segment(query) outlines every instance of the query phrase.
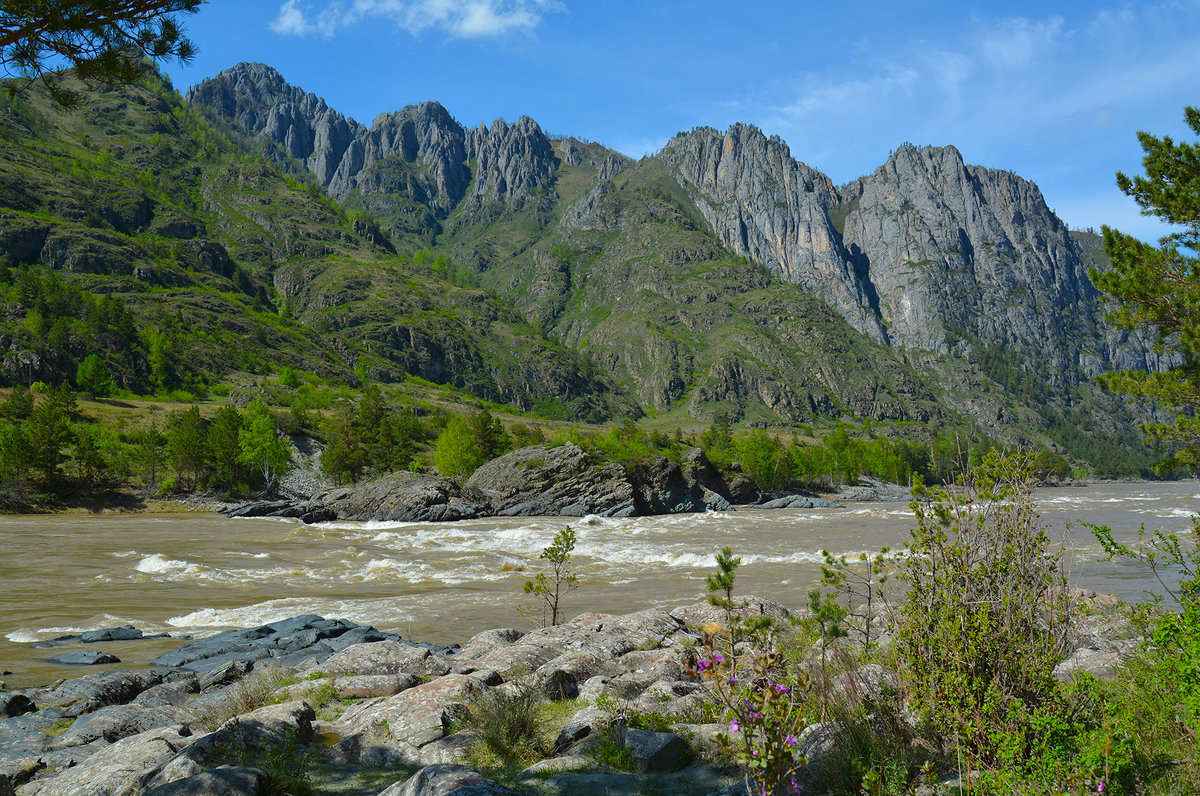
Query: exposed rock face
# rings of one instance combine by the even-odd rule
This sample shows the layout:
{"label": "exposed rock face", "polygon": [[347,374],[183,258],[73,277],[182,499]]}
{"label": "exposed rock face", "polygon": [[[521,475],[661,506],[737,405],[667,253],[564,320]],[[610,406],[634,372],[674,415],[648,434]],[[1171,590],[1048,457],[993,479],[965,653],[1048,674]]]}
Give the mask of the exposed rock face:
{"label": "exposed rock face", "polygon": [[286,83],[275,69],[260,63],[242,63],[190,89],[187,95],[188,102],[210,107],[234,123],[244,132],[279,144],[288,155],[301,161],[326,185],[332,181],[352,144],[367,131],[363,125],[329,108],[323,99]]}
{"label": "exposed rock face", "polygon": [[472,189],[472,196],[482,198],[510,196],[516,198],[528,197],[533,190],[553,184],[558,163],[553,147],[536,122],[524,115],[511,125],[499,119],[489,127],[481,125],[467,134],[468,156],[478,161],[476,179]]}
{"label": "exposed rock face", "polygon": [[461,499],[459,489],[453,481],[401,471],[384,476],[367,483],[358,485],[354,489],[338,488],[314,496],[312,503],[327,507],[340,519],[366,521],[434,521],[466,519],[476,517],[478,513],[474,506]]}
{"label": "exposed rock face", "polygon": [[1036,185],[1010,172],[967,165],[956,148],[901,146],[882,167],[838,191],[824,175],[791,158],[786,144],[751,127],[734,124],[724,135],[704,128],[673,139],[661,153],[725,245],[768,266],[786,281],[801,284],[822,297],[862,333],[892,345],[949,355],[977,355],[1016,350],[1035,355],[1045,365],[1038,374],[1060,389],[1113,367],[1162,367],[1145,337],[1114,334],[1102,320],[1101,296],[1088,279],[1087,268],[1102,265],[1049,209]]}
{"label": "exposed rock face", "polygon": [[[524,116],[511,125],[502,120],[467,131],[438,102],[426,102],[377,116],[369,128],[328,108],[324,100],[287,83],[277,71],[265,65],[241,63],[188,90],[187,101],[214,110],[247,136],[277,143],[291,157],[303,163],[335,199],[344,202],[356,192],[368,199],[365,206],[376,211],[397,212],[414,202],[429,209],[429,214],[416,213],[414,230],[442,219],[464,198],[518,200],[552,186],[559,160],[550,141],[535,121]],[[471,160],[476,161],[475,178],[472,182]]]}
{"label": "exposed rock face", "polygon": [[[897,420],[934,421],[944,406],[969,413],[985,427],[1021,435],[1045,405],[1062,415],[1080,399],[1074,387],[1104,370],[1165,367],[1145,334],[1128,335],[1105,324],[1101,297],[1088,280],[1088,268],[1106,266],[1094,240],[1066,229],[1032,183],[1008,172],[967,165],[954,147],[901,147],[875,172],[838,189],[826,175],[794,159],[786,143],[749,125],[698,129],[674,138],[658,155],[636,162],[581,139],[549,139],[529,117],[466,129],[431,101],[379,116],[369,129],[334,113],[319,98],[290,86],[269,66],[241,64],[190,90],[188,100],[210,109],[250,138],[274,142],[347,206],[375,213],[396,241],[423,246],[431,233],[456,264],[478,271],[485,285],[506,296],[556,337],[588,353],[646,405],[666,412],[683,400],[692,416],[712,415],[712,407],[763,407],[784,422],[848,415]],[[405,353],[401,368],[438,382],[481,367],[472,348],[431,344],[428,330],[409,323],[382,327],[372,341]],[[282,268],[275,286],[298,306],[326,308],[345,302],[345,286],[315,285],[309,273]],[[123,259],[115,250],[62,266],[118,273]],[[48,231],[31,231],[12,242],[20,248],[59,248]],[[145,221],[138,196],[130,196],[119,225],[133,229]],[[1003,397],[1025,389],[1027,411],[1005,409]],[[753,273],[729,252],[767,267]],[[872,342],[849,333],[842,319]]]}
{"label": "exposed rock face", "polygon": [[866,286],[855,272],[828,210],[840,200],[836,189],[827,176],[793,159],[787,146],[780,138],[769,138],[753,126],[734,125],[723,135],[707,127],[671,141],[659,155],[677,170],[680,181],[694,188],[695,202],[724,245],[738,254],[772,266],[787,281],[801,284],[824,298],[855,327],[878,340],[886,340],[886,332],[871,308]]}
{"label": "exposed rock face", "polygon": [[551,448],[537,446],[519,449],[482,465],[466,483],[466,492],[471,499],[488,507],[489,513],[504,516],[529,516],[546,515],[579,516],[594,514],[602,516],[631,516],[636,513],[633,489],[622,466],[614,464],[600,465],[591,455],[573,443]]}

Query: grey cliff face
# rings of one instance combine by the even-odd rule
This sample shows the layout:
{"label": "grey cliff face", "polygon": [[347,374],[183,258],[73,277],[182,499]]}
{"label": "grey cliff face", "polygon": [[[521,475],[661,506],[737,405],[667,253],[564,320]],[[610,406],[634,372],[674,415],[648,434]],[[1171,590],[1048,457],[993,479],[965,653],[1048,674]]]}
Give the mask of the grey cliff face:
{"label": "grey cliff face", "polygon": [[286,83],[278,72],[267,65],[242,63],[190,89],[186,95],[189,103],[210,107],[250,135],[261,136],[280,145],[290,156],[299,160],[325,185],[329,183],[353,141],[367,131],[365,127],[328,107],[323,99]]}
{"label": "grey cliff face", "polygon": [[[356,190],[365,196],[398,197],[430,207],[436,218],[444,218],[466,196],[520,201],[540,189],[552,189],[558,159],[550,141],[533,119],[523,117],[511,125],[501,121],[466,131],[438,102],[427,102],[377,116],[369,128],[330,109],[322,99],[286,83],[279,73],[266,65],[241,63],[188,90],[187,102],[210,108],[250,136],[278,143],[288,155],[303,163],[332,197],[344,203]],[[473,182],[470,161],[476,160],[476,176]]]}
{"label": "grey cliff face", "polygon": [[661,154],[726,246],[770,267],[784,280],[802,285],[821,297],[861,332],[885,343],[947,355],[979,355],[978,347],[1034,352],[1060,387],[1115,367],[1161,367],[1144,334],[1125,336],[1104,324],[1102,298],[1087,276],[1088,269],[1101,264],[1094,251],[1087,251],[1048,206],[1036,185],[1011,173],[966,164],[955,147],[901,147],[874,173],[837,190],[825,176],[792,159],[786,145],[750,127],[735,125],[723,136],[706,128],[673,139]]}
{"label": "grey cliff face", "polygon": [[552,145],[539,126],[529,117],[523,116],[511,125],[499,119],[489,127],[481,125],[467,133],[467,148],[469,157],[477,160],[477,173],[471,195],[475,198],[491,198],[498,197],[527,198],[535,189],[553,184],[558,161]]}
{"label": "grey cliff face", "polygon": [[844,244],[871,277],[881,315],[896,343],[945,354],[950,353],[955,336],[987,339],[1001,346],[1038,340],[1064,342],[1063,334],[1082,330],[1064,328],[1064,321],[1084,304],[1090,309],[1099,296],[1086,277],[1086,269],[1065,226],[1049,210],[1036,186],[1012,174],[965,165],[955,147],[917,149],[905,145],[871,176],[851,185],[847,198]]}
{"label": "grey cliff face", "polygon": [[793,159],[786,144],[750,126],[734,125],[723,135],[706,128],[672,139],[659,156],[677,169],[680,182],[693,189],[693,199],[723,244],[734,252],[769,266],[788,282],[797,283],[821,296],[855,327],[876,340],[886,341],[886,333],[872,307],[864,284],[855,271],[828,210],[839,202],[838,192],[828,177]]}

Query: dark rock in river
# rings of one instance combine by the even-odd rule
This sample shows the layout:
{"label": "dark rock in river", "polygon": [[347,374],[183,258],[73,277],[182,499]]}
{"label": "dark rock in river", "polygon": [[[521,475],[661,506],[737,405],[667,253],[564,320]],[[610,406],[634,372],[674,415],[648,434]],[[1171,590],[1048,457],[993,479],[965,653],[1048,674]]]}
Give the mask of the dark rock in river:
{"label": "dark rock in river", "polygon": [[[692,448],[685,454],[681,465],[684,478],[692,489],[699,492],[707,491],[714,493],[732,505],[735,501],[729,485],[719,471],[709,460],[702,448]],[[725,510],[717,507],[709,503],[710,508],[717,510]]]}
{"label": "dark rock in river", "polygon": [[78,639],[82,643],[91,643],[142,639],[144,636],[142,631],[129,624],[118,628],[112,628],[83,632]]}
{"label": "dark rock in river", "polygon": [[797,509],[820,508],[840,508],[845,507],[838,502],[821,498],[796,494],[774,499],[761,504],[758,508],[771,509],[793,508]]}
{"label": "dark rock in river", "polygon": [[453,521],[478,517],[477,509],[463,500],[457,485],[448,479],[399,471],[353,487],[336,487],[316,494],[310,500],[299,502],[284,500],[242,504],[226,512],[229,517],[296,517],[307,523],[322,522],[337,519],[359,521]]}
{"label": "dark rock in river", "polygon": [[205,686],[219,685],[241,677],[252,668],[254,662],[268,659],[274,664],[290,666],[309,661],[323,661],[335,652],[351,645],[386,640],[451,654],[458,648],[451,646],[429,645],[405,641],[393,633],[385,633],[342,619],[328,620],[316,615],[303,615],[254,628],[229,630],[191,643],[180,649],[160,655],[153,664],[207,674],[201,681]]}
{"label": "dark rock in river", "polygon": [[487,513],[502,516],[579,516],[590,514],[603,516],[624,517],[636,514],[634,490],[622,466],[612,463],[605,463],[573,443],[554,447],[535,446],[519,449],[482,465],[468,480],[465,489],[467,497],[486,509]]}
{"label": "dark rock in river", "polygon": [[647,515],[702,512],[707,508],[702,499],[702,490],[692,490],[679,464],[660,456],[656,461],[638,468],[633,475],[635,504],[639,515]]}
{"label": "dark rock in river", "polygon": [[69,665],[93,665],[119,663],[120,659],[115,656],[95,650],[87,650],[67,653],[49,658],[50,663]]}
{"label": "dark rock in river", "polygon": [[292,517],[311,523],[331,520],[428,522],[469,519],[481,516],[583,516],[589,514],[618,517],[732,509],[729,488],[701,450],[691,451],[682,466],[663,457],[638,468],[632,474],[619,464],[606,461],[572,443],[554,447],[536,446],[520,449],[481,465],[462,489],[452,480],[400,471],[357,486],[330,488],[301,503],[284,500],[243,504],[226,512],[230,517]]}
{"label": "dark rock in river", "polygon": [[478,513],[475,507],[463,500],[458,485],[447,479],[402,471],[389,474],[349,490],[342,488],[327,491],[314,496],[308,508],[312,510],[322,506],[332,509],[338,519],[362,521],[450,521],[475,518]]}

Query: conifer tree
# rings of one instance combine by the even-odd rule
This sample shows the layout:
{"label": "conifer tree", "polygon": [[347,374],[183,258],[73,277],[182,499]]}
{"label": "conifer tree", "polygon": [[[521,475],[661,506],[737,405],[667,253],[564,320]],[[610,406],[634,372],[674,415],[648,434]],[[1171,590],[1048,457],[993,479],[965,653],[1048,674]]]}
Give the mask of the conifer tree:
{"label": "conifer tree", "polygon": [[[1161,373],[1126,371],[1105,374],[1100,381],[1107,389],[1150,398],[1176,412],[1174,423],[1154,423],[1143,426],[1149,440],[1167,449],[1171,455],[1160,467],[1169,470],[1179,466],[1194,469],[1200,464],[1200,420],[1195,411],[1200,405],[1200,199],[1200,142],[1186,143],[1141,132],[1137,135],[1144,151],[1145,176],[1130,177],[1118,172],[1117,185],[1136,200],[1143,214],[1156,216],[1182,229],[1151,245],[1107,226],[1103,228],[1105,248],[1112,262],[1112,270],[1090,273],[1095,285],[1121,302],[1111,318],[1128,329],[1148,327],[1157,329],[1159,348],[1176,352],[1182,359],[1181,364]],[[1200,107],[1185,108],[1185,123],[1200,136]]]}
{"label": "conifer tree", "polygon": [[10,95],[18,94],[40,78],[56,100],[66,106],[77,105],[80,97],[65,86],[62,75],[49,70],[68,68],[87,86],[132,84],[144,78],[151,68],[145,59],[162,60],[172,58],[188,63],[195,54],[195,46],[184,34],[178,18],[180,14],[194,13],[204,0],[0,0],[0,64],[8,74],[20,78],[3,89]]}

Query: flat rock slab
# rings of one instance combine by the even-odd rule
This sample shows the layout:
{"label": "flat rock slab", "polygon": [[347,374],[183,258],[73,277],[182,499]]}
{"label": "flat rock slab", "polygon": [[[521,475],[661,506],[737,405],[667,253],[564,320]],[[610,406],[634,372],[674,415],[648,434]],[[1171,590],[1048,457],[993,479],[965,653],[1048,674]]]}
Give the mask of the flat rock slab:
{"label": "flat rock slab", "polygon": [[180,676],[168,669],[157,668],[141,670],[114,670],[92,673],[57,684],[55,688],[38,690],[28,693],[41,708],[54,705],[62,706],[67,717],[73,718],[105,706],[128,703],[147,689]]}
{"label": "flat rock slab", "polygon": [[391,640],[385,640],[352,645],[329,657],[319,665],[321,671],[334,674],[359,675],[392,675],[405,674],[442,676],[450,671],[452,665],[446,656],[433,653],[429,649]]}
{"label": "flat rock slab", "polygon": [[22,787],[21,796],[133,796],[142,792],[145,778],[191,742],[192,738],[181,735],[178,728],[161,728],[124,739],[97,752],[86,760],[56,775],[33,780]]}
{"label": "flat rock slab", "polygon": [[126,625],[120,627],[83,632],[79,637],[80,643],[93,643],[126,640],[137,640],[145,638],[143,632],[131,625]]}
{"label": "flat rock slab", "polygon": [[385,722],[391,737],[397,741],[419,748],[444,736],[457,714],[450,706],[487,686],[490,678],[476,674],[468,675],[450,674],[428,683],[411,688],[390,698],[367,700],[351,707],[333,724],[345,736],[367,734]]}
{"label": "flat rock slab", "polygon": [[268,792],[269,776],[259,768],[222,766],[174,782],[155,787],[145,792],[141,796],[257,796]]}
{"label": "flat rock slab", "polygon": [[395,784],[380,793],[379,796],[521,796],[519,792],[506,788],[484,777],[478,772],[465,766],[455,765],[433,765],[420,770],[405,782]]}
{"label": "flat rock slab", "polygon": [[[202,673],[219,672],[232,664],[241,666],[268,659],[283,666],[323,661],[341,650],[368,642],[392,641],[431,649],[434,645],[417,645],[402,641],[398,634],[381,632],[371,627],[358,625],[345,619],[328,619],[315,615],[302,615],[253,628],[228,630],[193,642],[179,649],[159,656],[153,664]],[[239,677],[245,672],[233,671],[230,676]],[[436,648],[440,651],[452,651],[456,648]]]}
{"label": "flat rock slab", "polygon": [[50,663],[66,665],[95,665],[119,663],[120,659],[113,655],[95,650],[77,651],[54,656],[49,659]]}

